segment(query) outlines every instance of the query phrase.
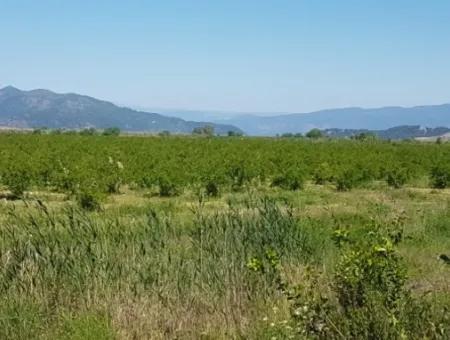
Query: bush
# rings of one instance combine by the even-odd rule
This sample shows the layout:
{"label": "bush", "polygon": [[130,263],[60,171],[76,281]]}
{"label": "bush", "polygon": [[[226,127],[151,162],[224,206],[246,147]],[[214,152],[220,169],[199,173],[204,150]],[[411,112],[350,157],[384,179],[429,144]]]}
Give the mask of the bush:
{"label": "bush", "polygon": [[158,134],[158,136],[163,137],[167,137],[171,135],[170,131],[166,130],[162,130],[164,131],[160,131]]}
{"label": "bush", "polygon": [[344,191],[348,191],[359,185],[361,181],[361,179],[359,175],[355,169],[349,169],[344,171],[339,175],[335,178],[336,182],[336,188],[337,190],[342,192]]}
{"label": "bush", "polygon": [[198,127],[194,128],[192,132],[193,135],[199,135],[211,137],[214,136],[214,127],[210,125],[204,125],[206,126]]}
{"label": "bush", "polygon": [[434,167],[431,172],[431,175],[432,187],[438,189],[442,189],[446,188],[450,186],[450,169],[445,167],[440,166],[442,167]]}
{"label": "bush", "polygon": [[396,168],[395,169],[388,171],[386,180],[389,186],[390,186],[397,189],[403,187],[409,179],[409,174],[406,168]]}
{"label": "bush", "polygon": [[313,180],[315,184],[322,185],[333,180],[333,173],[331,168],[329,164],[325,162],[326,163],[321,163],[318,167],[314,169],[313,174]]}
{"label": "bush", "polygon": [[391,242],[384,242],[384,244],[370,244],[356,249],[352,248],[343,253],[337,267],[334,287],[337,293],[340,305],[346,310],[364,306],[370,298],[375,297],[381,301],[385,307],[392,308],[401,296],[404,283],[406,279],[405,268],[399,257],[393,249]]}
{"label": "bush", "polygon": [[175,183],[172,182],[172,181],[165,177],[160,177],[158,180],[159,192],[159,196],[164,197],[170,197],[179,195],[179,191]]}
{"label": "bush", "polygon": [[116,127],[111,127],[103,130],[102,135],[107,136],[119,136],[121,132],[120,128]]}
{"label": "bush", "polygon": [[101,210],[101,202],[103,199],[103,197],[100,193],[92,191],[83,191],[79,193],[78,193],[76,197],[77,202],[80,207],[85,210],[90,211],[97,211]]}
{"label": "bush", "polygon": [[80,131],[79,130],[79,135],[86,136],[90,136],[97,135],[98,133],[98,131],[94,128],[87,128],[85,129],[84,129]]}
{"label": "bush", "polygon": [[305,137],[312,139],[318,139],[324,137],[324,136],[323,132],[319,129],[315,128],[306,133]]}
{"label": "bush", "polygon": [[206,195],[212,197],[218,197],[220,193],[219,190],[219,188],[216,182],[212,180],[210,180],[206,182],[205,189]]}
{"label": "bush", "polygon": [[[300,285],[292,285],[282,279],[280,266],[277,262],[274,267],[279,273],[272,275],[279,281],[278,288],[286,297],[290,305],[290,319],[271,324],[271,328],[267,330],[270,335],[275,335],[279,338],[306,339],[421,339],[425,338],[436,339],[446,338],[449,325],[446,307],[435,308],[425,296],[413,297],[410,291],[405,287],[406,275],[406,267],[394,246],[401,240],[397,237],[400,231],[380,227],[367,232],[363,238],[350,239],[346,237],[344,243],[337,244],[341,251],[332,283],[320,282],[327,277],[308,266]],[[254,270],[261,267],[261,262],[253,261],[248,268]],[[325,283],[326,287],[320,287],[321,283]]]}
{"label": "bush", "polygon": [[23,198],[26,191],[30,188],[31,184],[31,175],[25,170],[11,170],[4,176],[3,181],[11,192],[12,198],[17,199]]}
{"label": "bush", "polygon": [[273,178],[272,182],[272,186],[282,188],[282,189],[294,191],[302,189],[304,186],[304,179],[302,175],[299,171],[293,169],[288,171]]}
{"label": "bush", "polygon": [[229,176],[231,180],[231,189],[234,191],[238,191],[249,181],[249,177],[250,177],[244,165],[236,165],[238,166],[233,166],[227,171]]}

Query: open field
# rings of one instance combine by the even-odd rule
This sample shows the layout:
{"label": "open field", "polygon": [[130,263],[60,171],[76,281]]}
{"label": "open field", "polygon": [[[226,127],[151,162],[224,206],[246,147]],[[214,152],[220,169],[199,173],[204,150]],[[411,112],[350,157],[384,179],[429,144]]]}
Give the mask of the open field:
{"label": "open field", "polygon": [[170,137],[166,138],[0,135],[0,335],[1,339],[353,339],[450,339],[450,327],[450,254],[450,144],[395,143],[372,141],[303,141],[284,139]]}

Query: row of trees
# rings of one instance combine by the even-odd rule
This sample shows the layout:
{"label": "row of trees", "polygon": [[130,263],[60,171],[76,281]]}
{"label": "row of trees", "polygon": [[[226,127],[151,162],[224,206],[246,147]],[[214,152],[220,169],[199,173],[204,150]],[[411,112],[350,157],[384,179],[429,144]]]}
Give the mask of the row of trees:
{"label": "row of trees", "polygon": [[155,138],[91,138],[87,140],[81,135],[61,135],[59,139],[49,135],[42,135],[0,134],[0,185],[19,195],[30,188],[75,193],[81,191],[100,192],[105,194],[118,192],[122,185],[137,189],[159,190],[160,195],[174,195],[186,188],[207,190],[208,194],[215,195],[221,190],[239,190],[246,187],[267,184],[289,190],[299,190],[307,180],[317,184],[334,185],[337,190],[344,191],[376,181],[384,181],[392,187],[398,188],[408,184],[426,183],[427,178],[430,187],[443,188],[450,186],[450,144],[439,145],[428,143],[364,143],[348,140],[332,140],[322,143],[310,143],[287,139],[274,140],[267,138]]}
{"label": "row of trees", "polygon": [[51,134],[56,135],[62,134],[71,135],[76,135],[91,136],[96,135],[113,136],[117,136],[121,134],[120,128],[116,127],[110,127],[105,129],[87,128],[79,130],[54,129],[52,129],[45,127],[41,127],[43,128],[38,128],[34,129],[32,133],[37,135],[41,135],[43,134],[47,135]]}

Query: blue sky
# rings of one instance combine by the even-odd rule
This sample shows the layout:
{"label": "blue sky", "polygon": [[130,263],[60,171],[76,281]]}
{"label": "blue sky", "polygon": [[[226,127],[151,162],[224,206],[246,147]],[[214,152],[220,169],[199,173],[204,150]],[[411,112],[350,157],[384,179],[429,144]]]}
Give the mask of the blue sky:
{"label": "blue sky", "polygon": [[146,1],[38,0],[0,0],[0,85],[13,85],[22,89],[47,88],[59,92],[75,92],[90,95],[123,104],[147,107],[223,110],[255,112],[303,112],[332,107],[438,104],[450,102],[450,1],[446,0],[366,0],[309,0],[273,0]]}

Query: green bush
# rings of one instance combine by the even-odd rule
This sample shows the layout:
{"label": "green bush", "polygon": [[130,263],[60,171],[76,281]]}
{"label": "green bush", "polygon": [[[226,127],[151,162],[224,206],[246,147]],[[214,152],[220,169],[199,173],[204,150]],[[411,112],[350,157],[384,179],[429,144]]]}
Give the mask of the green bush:
{"label": "green bush", "polygon": [[159,192],[159,196],[164,197],[169,197],[176,196],[180,194],[180,192],[175,183],[166,177],[159,177],[158,182]]}
{"label": "green bush", "polygon": [[107,136],[119,136],[121,132],[120,128],[116,127],[111,127],[103,130],[102,135]]}
{"label": "green bush", "polygon": [[303,189],[304,185],[304,178],[301,172],[295,169],[291,169],[273,178],[272,182],[272,186],[281,188],[287,190],[295,191],[298,190]]}
{"label": "green bush", "polygon": [[438,189],[442,189],[446,188],[450,186],[450,168],[449,168],[442,166],[437,166],[432,169],[431,174],[432,187]]}
{"label": "green bush", "polygon": [[342,192],[344,191],[348,191],[359,185],[360,181],[360,179],[357,172],[353,169],[348,169],[344,171],[339,175],[335,177],[336,184],[336,188],[337,190]]}
{"label": "green bush", "polygon": [[322,185],[333,180],[333,171],[328,163],[324,162],[325,163],[322,163],[314,169],[313,174],[313,180],[315,184]]}
{"label": "green bush", "polygon": [[250,177],[244,165],[237,165],[230,168],[229,168],[227,172],[229,177],[231,181],[231,189],[234,191],[238,191],[242,189],[245,184],[249,181],[249,177]]}
{"label": "green bush", "polygon": [[205,187],[205,191],[207,196],[214,197],[218,197],[220,193],[218,184],[214,180],[210,180],[206,182]]}
{"label": "green bush", "polygon": [[403,168],[395,168],[395,169],[388,171],[386,180],[389,186],[390,186],[397,189],[402,187],[406,184],[410,177],[407,169]]}
{"label": "green bush", "polygon": [[79,206],[83,209],[89,211],[97,211],[101,210],[101,202],[103,201],[103,197],[100,193],[93,191],[88,191],[84,190],[82,191],[76,195],[76,199]]}
{"label": "green bush", "polygon": [[[352,238],[345,237],[345,242],[337,244],[342,251],[337,262],[333,281],[323,286],[325,277],[316,270],[308,267],[300,285],[292,285],[282,279],[278,287],[285,296],[290,305],[290,318],[280,323],[273,323],[264,333],[281,338],[322,339],[445,339],[450,328],[446,307],[434,308],[426,296],[413,297],[409,290],[405,287],[406,275],[406,267],[394,246],[399,242],[398,231],[379,227],[367,232],[364,237]],[[273,275],[279,282],[281,277],[280,267],[277,263],[274,268],[279,271],[279,275]],[[261,268],[260,262],[253,262],[249,269]]]}
{"label": "green bush", "polygon": [[29,172],[25,170],[10,170],[4,175],[3,180],[4,184],[6,184],[11,193],[13,199],[19,199],[24,197],[26,191],[30,189],[31,183],[31,176]]}

